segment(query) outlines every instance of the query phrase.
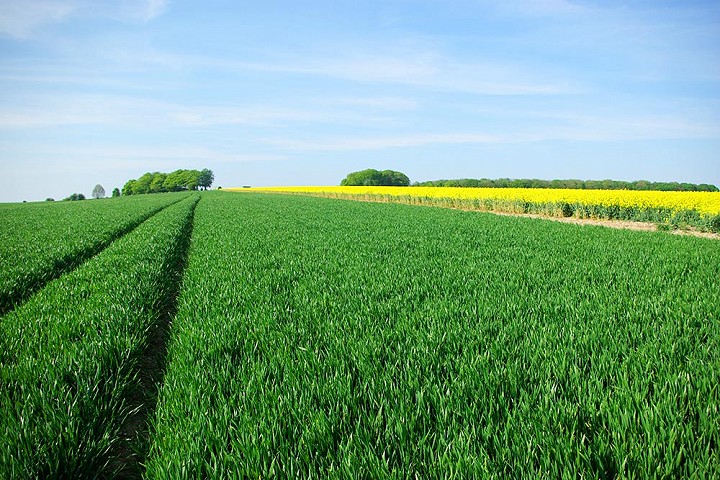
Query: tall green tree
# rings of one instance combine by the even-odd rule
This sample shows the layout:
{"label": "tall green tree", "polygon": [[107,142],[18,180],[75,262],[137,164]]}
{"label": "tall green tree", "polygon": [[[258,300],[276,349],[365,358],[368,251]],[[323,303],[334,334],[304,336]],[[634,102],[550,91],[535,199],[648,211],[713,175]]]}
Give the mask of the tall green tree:
{"label": "tall green tree", "polygon": [[212,170],[206,169],[202,169],[200,173],[198,180],[198,187],[202,188],[202,189],[206,190],[211,187],[214,180],[214,175]]}
{"label": "tall green tree", "polygon": [[156,172],[152,174],[153,176],[149,186],[150,193],[159,193],[167,191],[164,186],[165,181],[167,176],[168,175],[164,173]]}
{"label": "tall green tree", "polygon": [[135,182],[133,190],[135,194],[143,194],[150,193],[150,186],[153,179],[153,174],[149,172],[143,175],[138,179]]}
{"label": "tall green tree", "polygon": [[185,170],[183,177],[184,179],[184,185],[187,190],[196,190],[198,186],[199,182],[200,172],[197,170]]}
{"label": "tall green tree", "polygon": [[163,184],[166,191],[176,191],[182,189],[181,185],[182,183],[182,176],[183,170],[176,170],[176,171],[169,173],[165,179]]}
{"label": "tall green tree", "polygon": [[126,182],[122,189],[122,195],[126,196],[135,194],[135,188],[136,180],[132,179]]}

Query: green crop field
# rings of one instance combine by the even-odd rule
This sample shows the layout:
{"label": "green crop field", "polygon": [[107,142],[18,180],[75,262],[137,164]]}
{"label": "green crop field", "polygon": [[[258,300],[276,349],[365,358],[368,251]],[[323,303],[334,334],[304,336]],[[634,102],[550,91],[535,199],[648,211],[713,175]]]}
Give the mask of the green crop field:
{"label": "green crop field", "polygon": [[143,221],[161,209],[185,196],[184,193],[158,195],[140,199],[131,197],[93,202],[63,202],[24,204],[0,204],[0,220],[3,226],[0,236],[0,314],[10,309],[13,305],[21,302],[47,282],[78,265],[104,248],[113,240],[133,229]]}
{"label": "green crop field", "polygon": [[131,399],[140,390],[138,366],[153,329],[161,319],[168,296],[177,280],[177,266],[183,253],[182,245],[189,241],[187,231],[197,199],[194,195],[158,213],[72,272],[58,278],[0,319],[0,433],[2,440],[0,455],[0,478],[90,478],[96,475],[104,477],[119,467],[113,456],[120,457],[127,448],[122,434],[135,407]]}
{"label": "green crop field", "polygon": [[[69,478],[83,476],[160,479],[211,478],[715,478],[720,476],[720,254],[718,240],[676,236],[663,232],[636,232],[424,207],[254,193],[202,192],[165,208],[11,307],[0,321],[0,478]],[[25,240],[18,235],[0,245],[6,251]]]}

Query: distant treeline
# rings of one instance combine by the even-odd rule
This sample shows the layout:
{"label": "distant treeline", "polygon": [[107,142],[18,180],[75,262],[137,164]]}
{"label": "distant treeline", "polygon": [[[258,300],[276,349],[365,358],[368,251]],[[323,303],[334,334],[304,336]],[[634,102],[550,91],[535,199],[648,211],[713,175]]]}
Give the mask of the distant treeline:
{"label": "distant treeline", "polygon": [[199,170],[184,170],[180,169],[170,173],[154,172],[152,173],[148,172],[136,180],[129,180],[122,189],[122,195],[126,195],[169,192],[187,190],[207,189],[211,186],[214,179],[214,175],[212,171],[208,169]]}
{"label": "distant treeline", "polygon": [[629,190],[683,191],[695,191],[716,192],[720,190],[715,185],[672,182],[651,182],[643,180],[634,181],[600,180],[581,180],[573,179],[561,180],[515,179],[504,178],[498,179],[468,179],[438,180],[413,183],[413,186],[438,187],[524,188],[567,189]]}

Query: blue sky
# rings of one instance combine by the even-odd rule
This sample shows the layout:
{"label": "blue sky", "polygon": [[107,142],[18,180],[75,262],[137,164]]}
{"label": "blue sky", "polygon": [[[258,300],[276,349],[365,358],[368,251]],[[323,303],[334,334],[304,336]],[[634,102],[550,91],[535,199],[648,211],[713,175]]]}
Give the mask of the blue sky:
{"label": "blue sky", "polygon": [[720,2],[715,1],[421,0],[245,1],[83,0],[0,0],[0,201],[59,199],[77,191],[88,195],[98,182],[109,191],[148,171],[211,168],[215,173],[215,186],[308,185],[337,184],[350,171],[369,168],[402,170],[414,181],[448,178],[561,178],[678,181],[720,184]]}

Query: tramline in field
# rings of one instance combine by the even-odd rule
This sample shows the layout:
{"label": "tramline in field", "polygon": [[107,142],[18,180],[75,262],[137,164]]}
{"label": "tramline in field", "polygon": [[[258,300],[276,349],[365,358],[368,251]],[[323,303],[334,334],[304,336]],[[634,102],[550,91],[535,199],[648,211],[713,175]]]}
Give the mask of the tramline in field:
{"label": "tramline in field", "polygon": [[0,237],[0,315],[21,302],[49,281],[74,268],[89,258],[160,210],[185,197],[187,193],[174,193],[147,197],[140,199],[129,197],[96,201],[0,205],[0,221],[3,226]]}
{"label": "tramline in field", "polygon": [[[158,328],[178,280],[178,268],[185,250],[194,207],[199,197],[169,197],[180,201],[158,213],[75,270],[58,278],[0,319],[0,478],[110,478],[117,472],[131,473],[139,468],[131,454],[143,444],[136,438],[123,438],[133,430],[128,423],[147,400],[140,381],[142,357],[154,330]],[[155,199],[147,198],[147,206],[154,205]]]}

